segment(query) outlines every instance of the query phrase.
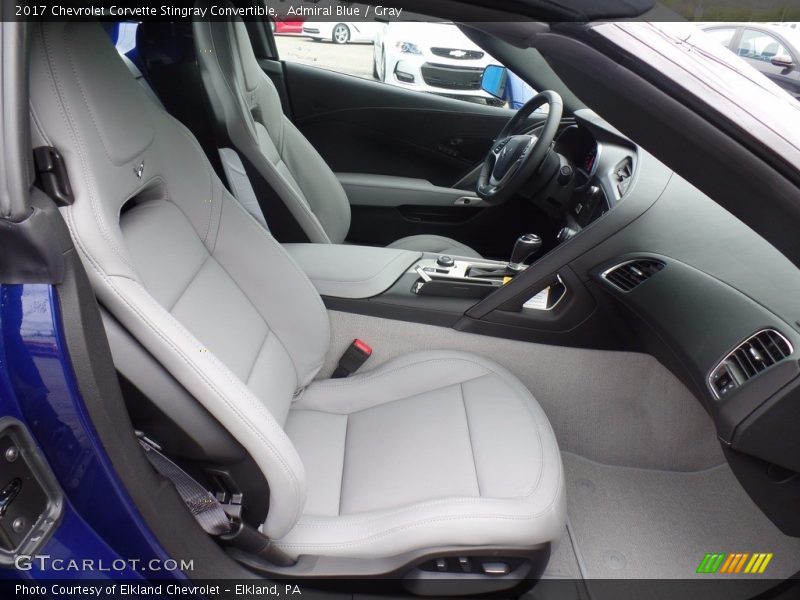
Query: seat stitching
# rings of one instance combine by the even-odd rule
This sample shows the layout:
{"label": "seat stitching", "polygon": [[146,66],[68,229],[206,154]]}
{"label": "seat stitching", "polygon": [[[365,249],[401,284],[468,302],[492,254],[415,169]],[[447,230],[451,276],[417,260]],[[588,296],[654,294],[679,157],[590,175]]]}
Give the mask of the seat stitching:
{"label": "seat stitching", "polygon": [[[336,547],[351,547],[362,544],[405,530],[421,526],[426,526],[433,523],[460,520],[486,519],[523,520],[533,521],[551,510],[561,496],[565,484],[560,459],[559,462],[558,485],[550,502],[538,512],[532,515],[487,514],[483,515],[453,515],[429,519],[396,527],[353,542],[340,543],[336,542],[315,543],[311,542],[296,542],[282,543],[276,540],[276,544],[283,548]],[[294,528],[298,528],[308,525],[298,521]],[[451,504],[460,501],[456,499],[443,501]]]}
{"label": "seat stitching", "polygon": [[181,299],[203,269],[211,257],[211,253],[206,253],[205,257],[201,263],[177,297],[168,308],[165,307],[166,311],[171,313],[172,311]]}
{"label": "seat stitching", "polygon": [[[122,163],[117,163],[110,154],[106,141],[99,128],[97,122],[94,112],[87,98],[73,59],[72,48],[70,44],[64,44],[70,67],[76,84],[85,105],[91,121],[100,140],[104,152],[109,161],[116,166],[121,166]],[[152,135],[150,140],[141,150],[134,153],[134,157],[143,154],[151,145],[156,136]],[[65,38],[67,37],[66,28],[63,29]]]}
{"label": "seat stitching", "polygon": [[[238,107],[240,112],[242,107],[241,101],[241,96],[234,91],[231,85],[219,60],[214,31],[214,26],[211,22],[208,26],[208,33],[212,48],[211,54],[218,67],[222,80],[224,81],[234,100],[234,104]],[[230,42],[228,45],[229,50],[234,51],[232,47],[233,43],[228,27],[233,25],[229,23],[224,23],[225,33],[223,34]],[[254,127],[251,131],[248,127],[249,132],[253,137],[253,141],[258,145],[257,133]],[[231,64],[236,60],[231,56]],[[236,67],[232,64],[233,71]],[[245,117],[244,122],[249,121]],[[236,85],[234,76],[234,85]]]}
{"label": "seat stitching", "polygon": [[[409,364],[400,366],[393,369],[377,371],[366,373],[360,377],[339,379],[335,380],[328,379],[317,383],[320,388],[338,388],[347,386],[356,385],[393,373],[415,367],[419,365],[419,361]],[[483,376],[489,372],[497,374],[480,363],[464,358],[441,358],[422,361],[428,364],[447,362],[451,362],[455,363],[460,362],[468,363],[478,367],[484,370]],[[449,385],[456,385],[454,383]]]}
{"label": "seat stitching", "polygon": [[53,145],[49,137],[43,128],[40,122],[40,119],[32,101],[29,100],[28,104],[32,119],[36,129],[42,139],[47,145],[51,146]]}
{"label": "seat stitching", "polygon": [[[50,76],[48,80],[51,89],[58,100],[58,104],[63,122],[67,125],[72,138],[75,143],[88,193],[89,198],[93,211],[94,220],[106,241],[112,249],[124,263],[134,270],[132,264],[118,246],[109,231],[104,215],[99,209],[91,180],[87,175],[87,163],[82,143],[79,139],[78,134],[70,108],[64,101],[62,92],[63,88],[61,81],[56,71],[45,29],[40,25],[41,37],[40,51],[44,58]],[[66,30],[63,35],[66,39]]]}
{"label": "seat stitching", "polygon": [[355,524],[367,524],[391,518],[396,518],[406,513],[414,513],[421,509],[434,508],[443,505],[471,505],[480,506],[491,502],[515,505],[524,505],[531,495],[507,498],[500,498],[484,497],[480,498],[472,497],[459,498],[447,497],[417,503],[394,510],[388,511],[382,511],[379,515],[363,516],[371,513],[365,513],[342,516],[331,522],[318,522],[300,521],[294,527],[309,529],[328,529],[347,528]]}
{"label": "seat stitching", "polygon": [[464,409],[465,420],[467,428],[468,439],[471,453],[477,488],[478,488],[478,496],[482,497],[480,481],[472,436],[471,431],[469,415],[466,404],[466,400],[464,392],[464,382],[460,382],[459,386],[463,409]]}
{"label": "seat stitching", "polygon": [[347,450],[347,444],[350,422],[350,415],[344,415],[346,420],[345,423],[345,432],[343,448],[342,469],[342,474],[340,484],[339,502],[337,508],[337,516],[341,516],[344,487],[344,483],[346,463],[348,453]]}
{"label": "seat stitching", "polygon": [[[214,202],[213,197],[209,203],[208,220],[205,233],[202,237],[199,231],[194,227],[193,222],[179,204],[171,199],[169,186],[160,174],[152,181],[161,181],[164,185],[166,196],[165,200],[169,202],[177,208],[184,216],[208,250],[211,251],[207,244],[213,226],[215,205],[221,203],[221,196],[219,202]],[[205,157],[205,152],[186,126],[170,114],[164,108],[159,107],[162,116],[171,122],[184,136],[185,141],[189,143],[195,150],[199,156]],[[207,177],[212,196],[217,189],[213,172],[208,163],[204,163],[205,168],[204,172]],[[216,233],[218,233],[218,227]]]}
{"label": "seat stitching", "polygon": [[327,310],[321,298],[311,282],[289,253],[277,242],[270,232],[263,228],[247,211],[241,204],[231,197],[223,196],[223,201],[227,201],[233,209],[238,210],[247,217],[248,222],[253,226],[258,228],[259,234],[266,238],[267,243],[271,244],[276,251],[282,254],[288,264],[306,285],[308,290],[312,291],[318,306],[327,316]]}
{"label": "seat stitching", "polygon": [[[327,324],[327,335],[330,336],[329,323],[326,308],[319,294],[314,287],[312,283],[289,254],[274,238],[268,230],[264,229],[246,209],[233,198],[223,194],[222,201],[228,203],[232,210],[238,210],[245,217],[245,221],[257,229],[258,235],[263,236],[268,244],[285,259],[286,263],[299,277],[308,290],[312,292],[315,303],[320,310]],[[294,359],[289,351],[268,320],[254,304],[254,308],[284,348],[294,364]],[[310,366],[309,372],[316,373],[324,363],[324,355],[319,361]],[[215,258],[216,262],[241,289],[236,278],[226,270],[222,263]],[[295,365],[296,373],[298,377],[298,384],[302,384],[302,379]],[[220,222],[223,216],[220,211]],[[244,294],[249,300],[249,296]]]}
{"label": "seat stitching", "polygon": [[259,346],[252,363],[244,380],[246,384],[249,384],[251,378],[265,345],[271,333],[271,330],[265,322],[266,331]]}
{"label": "seat stitching", "polygon": [[[443,390],[460,385],[461,382],[455,382],[434,388],[430,388],[420,392],[411,395],[398,398],[356,410],[349,413],[331,413],[334,414],[348,414],[353,415],[358,414],[393,404],[398,402],[402,402],[424,394],[434,393]],[[486,373],[466,380],[464,382],[472,381],[486,376]]]}
{"label": "seat stitching", "polygon": [[247,294],[240,287],[237,280],[225,267],[220,261],[215,259],[215,261],[220,267],[224,271],[246,299],[253,309],[259,316],[268,330],[272,331],[276,339],[284,349],[289,357],[295,372],[296,385],[300,385],[302,379],[293,355],[287,348],[286,344],[282,341],[281,336],[274,331],[266,317],[262,313]]}
{"label": "seat stitching", "polygon": [[[539,474],[537,480],[530,485],[523,495],[512,498],[498,498],[492,500],[501,501],[512,501],[519,502],[519,498],[529,498],[540,488],[544,475],[544,452],[542,444],[542,431],[527,399],[520,397],[512,387],[508,386],[510,390],[525,406],[532,418],[537,435],[537,442],[539,446]],[[424,503],[417,503],[410,507],[406,507],[395,510],[391,515],[398,515],[405,512],[418,510],[420,507],[435,506],[442,503],[452,502],[449,500],[438,500]],[[364,517],[355,516],[341,517],[338,523],[317,525],[304,523],[298,523],[295,527],[315,527],[346,526],[348,520],[365,520]],[[449,359],[436,359],[423,362],[430,363],[441,361],[462,361],[476,364],[496,376],[505,384],[503,376],[495,370],[490,367],[479,364],[464,358],[453,358]],[[400,368],[384,372],[384,374],[415,366],[420,362],[415,362]],[[367,522],[385,518],[384,516],[377,516],[366,519]],[[479,504],[473,499],[467,499],[462,502]],[[527,391],[530,398],[535,402],[531,392]],[[382,375],[377,372],[374,376]],[[344,378],[343,383],[349,380]]]}
{"label": "seat stitching", "polygon": [[[403,531],[442,522],[455,521],[465,521],[493,519],[491,520],[533,521],[550,511],[560,496],[562,488],[561,481],[560,482],[553,499],[538,512],[532,515],[487,514],[475,515],[453,515],[428,519],[394,527],[378,533],[351,542],[293,542],[283,543],[279,541],[274,542],[282,548],[302,548],[306,547],[337,548],[352,547],[365,544],[375,540],[387,537]],[[301,527],[303,523],[298,523],[295,527]]]}

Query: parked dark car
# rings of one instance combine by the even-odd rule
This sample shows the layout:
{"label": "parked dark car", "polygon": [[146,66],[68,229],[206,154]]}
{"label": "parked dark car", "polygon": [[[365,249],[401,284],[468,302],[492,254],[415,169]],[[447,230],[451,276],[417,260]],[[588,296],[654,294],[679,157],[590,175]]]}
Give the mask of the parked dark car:
{"label": "parked dark car", "polygon": [[763,24],[745,24],[721,23],[712,25],[704,25],[702,29],[745,60],[755,68],[788,92],[794,97],[800,99],[800,30]]}

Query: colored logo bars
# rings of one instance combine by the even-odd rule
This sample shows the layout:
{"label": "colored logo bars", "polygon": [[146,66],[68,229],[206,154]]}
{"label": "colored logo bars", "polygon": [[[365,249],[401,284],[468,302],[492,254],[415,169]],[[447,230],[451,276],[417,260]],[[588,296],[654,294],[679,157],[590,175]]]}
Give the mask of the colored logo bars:
{"label": "colored logo bars", "polygon": [[699,574],[763,574],[773,557],[773,553],[706,553],[696,571]]}

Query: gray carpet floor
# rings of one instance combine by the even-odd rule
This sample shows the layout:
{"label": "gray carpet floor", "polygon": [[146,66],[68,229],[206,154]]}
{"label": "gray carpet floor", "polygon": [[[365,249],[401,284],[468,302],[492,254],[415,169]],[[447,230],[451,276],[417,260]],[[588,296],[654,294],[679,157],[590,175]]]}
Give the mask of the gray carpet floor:
{"label": "gray carpet floor", "polygon": [[[761,512],[738,483],[726,464],[704,471],[687,473],[646,470],[603,465],[565,452],[563,457],[567,478],[569,531],[583,576],[587,578],[679,578],[709,577],[694,574],[706,552],[772,552],[774,556],[765,575],[772,579],[784,579],[800,571],[800,539],[784,536]],[[569,570],[569,562],[562,558],[558,564]]]}

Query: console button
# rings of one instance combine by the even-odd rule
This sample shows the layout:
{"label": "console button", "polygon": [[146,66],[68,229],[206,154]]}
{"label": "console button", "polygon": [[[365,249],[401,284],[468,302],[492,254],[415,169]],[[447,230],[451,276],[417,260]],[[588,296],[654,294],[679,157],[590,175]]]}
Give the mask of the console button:
{"label": "console button", "polygon": [[455,262],[453,258],[446,255],[442,255],[437,258],[437,265],[444,268],[451,268],[454,266]]}

